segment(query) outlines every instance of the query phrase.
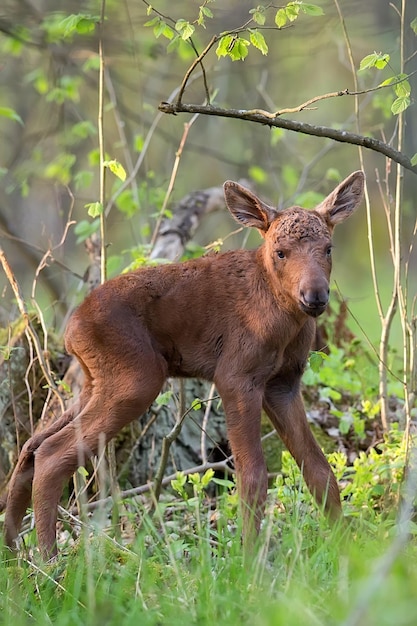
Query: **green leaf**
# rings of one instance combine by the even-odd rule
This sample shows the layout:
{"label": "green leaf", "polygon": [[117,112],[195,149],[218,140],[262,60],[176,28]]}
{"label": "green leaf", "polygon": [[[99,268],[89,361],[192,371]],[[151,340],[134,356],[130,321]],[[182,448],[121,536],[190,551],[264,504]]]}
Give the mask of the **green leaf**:
{"label": "green leaf", "polygon": [[255,23],[260,25],[261,26],[265,25],[266,17],[264,12],[265,8],[261,6],[259,6],[255,8],[250,10],[249,13],[252,14],[252,18]]}
{"label": "green leaf", "polygon": [[77,470],[77,473],[84,478],[87,478],[89,474],[88,473],[88,472],[84,466],[79,466]]}
{"label": "green leaf", "polygon": [[218,485],[224,487],[228,489],[231,489],[235,487],[235,486],[234,482],[228,479],[214,478],[213,477],[213,482]]}
{"label": "green leaf", "polygon": [[320,193],[313,190],[309,190],[296,195],[294,199],[296,201],[297,205],[307,209],[312,209],[322,202],[324,198],[323,194]]}
{"label": "green leaf", "polygon": [[276,146],[278,142],[282,140],[285,135],[285,131],[283,129],[276,127],[272,127],[271,130],[271,144],[272,146]]}
{"label": "green leaf", "polygon": [[352,417],[348,414],[345,414],[340,418],[339,427],[341,434],[346,435],[349,431],[353,421]]}
{"label": "green leaf", "polygon": [[84,120],[73,125],[71,129],[71,134],[82,139],[85,139],[96,134],[97,130],[95,126],[88,120]]}
{"label": "green leaf", "polygon": [[97,19],[95,21],[89,18],[81,17],[77,23],[76,26],[76,31],[80,34],[86,34],[91,32],[94,31],[96,24]]}
{"label": "green leaf", "polygon": [[257,30],[253,30],[255,31],[250,31],[250,41],[254,47],[255,47],[260,50],[263,55],[267,55],[268,53],[268,47],[266,43],[265,39],[262,33]]}
{"label": "green leaf", "polygon": [[144,144],[144,138],[142,134],[138,134],[134,136],[133,143],[134,150],[140,153],[141,152],[142,152]]}
{"label": "green leaf", "polygon": [[372,67],[375,65],[376,53],[374,53],[364,57],[360,62],[359,71]]}
{"label": "green leaf", "polygon": [[318,373],[322,364],[324,360],[328,356],[324,353],[315,351],[310,354],[309,358],[309,362],[310,366],[313,371],[313,372]]}
{"label": "green leaf", "polygon": [[202,407],[202,403],[200,399],[199,398],[195,398],[192,402],[190,408],[196,411],[200,410]]}
{"label": "green leaf", "polygon": [[16,111],[14,109],[7,107],[0,107],[0,116],[6,117],[21,124],[22,125],[24,125],[23,121]]}
{"label": "green leaf", "polygon": [[233,61],[240,60],[244,60],[248,54],[249,41],[241,37],[237,37],[234,41],[233,45],[229,48],[228,54]]}
{"label": "green leaf", "polygon": [[32,83],[35,89],[37,90],[39,94],[44,95],[49,91],[50,87],[49,81],[43,69],[41,68],[37,68],[25,76],[25,82]]}
{"label": "green leaf", "polygon": [[411,102],[411,100],[409,96],[403,96],[399,97],[392,103],[391,110],[394,115],[397,115],[401,113],[406,110],[409,106]]}
{"label": "green leaf", "polygon": [[264,169],[259,166],[255,165],[254,165],[250,167],[248,172],[253,181],[258,184],[263,184],[261,183],[267,182],[266,181],[268,177],[267,173]]}
{"label": "green leaf", "polygon": [[153,27],[154,36],[157,38],[163,36],[170,40],[172,40],[174,36],[174,32],[172,28],[163,20],[158,16],[156,16],[144,24],[145,27]]}
{"label": "green leaf", "polygon": [[76,32],[79,34],[86,34],[92,32],[99,21],[99,17],[85,14],[73,14],[66,17],[59,23],[59,27],[63,30],[63,37],[70,37]]}
{"label": "green leaf", "polygon": [[77,236],[76,244],[81,243],[90,237],[94,233],[98,231],[100,224],[100,219],[96,219],[92,222],[85,220],[81,220],[76,224],[74,228],[74,232]]}
{"label": "green leaf", "polygon": [[359,68],[360,71],[373,67],[375,67],[378,69],[382,69],[386,66],[390,59],[390,54],[378,53],[375,52],[371,54],[366,56],[361,60]]}
{"label": "green leaf", "polygon": [[172,390],[168,390],[168,391],[159,394],[156,399],[155,401],[158,406],[167,406],[170,400],[173,395],[173,391]]}
{"label": "green leaf", "polygon": [[412,166],[416,166],[417,164],[417,153],[416,153],[411,157],[410,161]]}
{"label": "green leaf", "polygon": [[183,30],[181,34],[182,39],[185,41],[190,38],[193,34],[195,30],[195,27],[191,24],[187,24],[185,28]]}
{"label": "green leaf", "polygon": [[393,88],[395,92],[398,97],[405,96],[409,96],[411,92],[411,88],[410,84],[407,79],[409,75],[405,74],[398,74],[400,75],[393,76],[383,81],[379,86],[384,87],[382,86],[387,86],[396,83]]}
{"label": "green leaf", "polygon": [[203,5],[202,4],[199,8],[199,16],[197,22],[197,24],[204,27],[205,29],[205,18],[213,18],[213,14],[211,10],[207,7]]}
{"label": "green leaf", "polygon": [[195,30],[195,26],[193,25],[189,22],[183,19],[179,19],[176,24],[175,28],[180,34],[182,39],[185,41],[190,38],[193,34]]}
{"label": "green leaf", "polygon": [[379,55],[379,56],[375,63],[375,67],[378,69],[384,69],[390,59],[390,55],[389,54],[385,54],[383,55]]}
{"label": "green leaf", "polygon": [[57,155],[55,159],[50,162],[45,168],[44,172],[44,176],[49,179],[55,179],[64,185],[68,185],[72,178],[72,174],[71,170],[76,161],[76,157],[74,154],[62,152]]}
{"label": "green leaf", "polygon": [[170,53],[179,48],[180,46],[181,41],[182,41],[180,36],[179,35],[175,35],[171,40],[167,47],[167,52]]}
{"label": "green leaf", "polygon": [[202,6],[200,7],[202,12],[206,17],[213,18],[213,14],[211,10],[206,6]]}
{"label": "green leaf", "polygon": [[320,16],[324,15],[324,11],[321,7],[314,4],[308,4],[302,3],[300,7],[302,12],[308,15],[313,16]]}
{"label": "green leaf", "polygon": [[109,255],[107,258],[107,274],[110,278],[111,277],[118,275],[123,265],[123,257],[119,255]]}
{"label": "green leaf", "polygon": [[120,179],[120,180],[125,181],[126,177],[126,172],[124,168],[118,161],[113,159],[114,160],[108,160],[104,161],[103,165],[109,168],[112,173]]}
{"label": "green leaf", "polygon": [[411,27],[415,34],[417,35],[417,17],[415,18],[414,18],[410,24]]}
{"label": "green leaf", "polygon": [[227,56],[229,52],[229,49],[232,45],[234,41],[235,37],[231,35],[227,35],[223,37],[222,37],[219,42],[216,50],[216,54],[218,58],[225,56]]}
{"label": "green leaf", "polygon": [[235,35],[226,35],[220,39],[216,52],[218,58],[225,56],[229,56],[233,61],[240,60],[244,60],[248,53],[248,47],[250,44],[250,42],[244,38],[238,37]]}
{"label": "green leaf", "polygon": [[98,54],[91,54],[87,59],[82,65],[82,71],[85,72],[92,70],[96,71],[99,70],[100,64],[100,58]]}
{"label": "green leaf", "polygon": [[398,97],[405,97],[410,96],[411,91],[411,87],[409,81],[405,79],[398,83],[398,84],[394,85],[394,89],[395,93]]}
{"label": "green leaf", "polygon": [[301,6],[298,2],[289,2],[285,8],[285,12],[288,19],[291,22],[296,20],[299,14]]}
{"label": "green leaf", "polygon": [[152,18],[152,19],[145,22],[144,26],[147,27],[151,27],[155,26],[159,23],[160,19],[157,15],[156,17]]}
{"label": "green leaf", "polygon": [[326,171],[326,175],[325,176],[327,181],[333,181],[340,182],[341,180],[341,176],[339,170],[331,167]]}
{"label": "green leaf", "polygon": [[102,203],[97,201],[92,203],[85,204],[85,208],[87,209],[89,217],[96,218],[102,215],[104,208],[102,204]]}
{"label": "green leaf", "polygon": [[398,80],[398,77],[396,76],[392,76],[385,80],[377,86],[382,87],[387,86],[392,84]]}
{"label": "green leaf", "polygon": [[91,184],[93,177],[93,173],[90,171],[84,170],[80,170],[74,175],[74,179],[75,189],[78,191],[89,186]]}
{"label": "green leaf", "polygon": [[286,25],[287,19],[287,17],[285,9],[280,8],[277,12],[275,16],[275,24],[279,27],[277,28],[281,28]]}
{"label": "green leaf", "polygon": [[188,482],[193,485],[201,485],[201,481],[200,474],[196,472],[197,473],[192,473],[188,475]]}
{"label": "green leaf", "polygon": [[203,487],[207,487],[213,478],[214,476],[214,470],[210,468],[211,469],[206,470],[206,471],[201,478],[201,483]]}
{"label": "green leaf", "polygon": [[135,199],[131,187],[118,193],[115,203],[117,207],[127,218],[131,218],[137,211],[139,207]]}
{"label": "green leaf", "polygon": [[184,488],[187,479],[183,472],[177,472],[176,478],[172,480],[171,481],[171,487],[182,497],[186,500],[188,499],[188,496]]}

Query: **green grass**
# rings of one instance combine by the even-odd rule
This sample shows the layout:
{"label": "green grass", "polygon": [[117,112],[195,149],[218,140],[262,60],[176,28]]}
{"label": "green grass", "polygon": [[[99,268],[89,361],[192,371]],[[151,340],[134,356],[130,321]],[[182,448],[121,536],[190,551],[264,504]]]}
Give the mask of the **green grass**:
{"label": "green grass", "polygon": [[[330,528],[307,494],[291,459],[284,454],[283,475],[270,491],[265,522],[259,543],[248,556],[243,554],[240,529],[236,524],[236,495],[226,492],[215,500],[207,495],[208,479],[203,484],[194,477],[193,492],[187,499],[170,496],[152,520],[135,501],[127,502],[124,512],[124,540],[117,541],[93,519],[73,544],[61,546],[60,555],[53,564],[45,564],[36,559],[13,558],[0,569],[0,623],[16,626],[27,624],[64,626],[145,625],[193,625],[284,626],[323,625],[409,626],[417,624],[417,546],[412,522],[408,528],[410,534],[398,542],[398,527],[395,522],[396,504],[385,499],[384,492],[398,493],[402,452],[394,455],[392,446],[387,446],[378,456],[361,458],[346,484],[345,522],[338,527]],[[366,487],[383,486],[366,501]],[[347,470],[334,459],[339,478]],[[352,499],[352,483],[363,496]],[[33,540],[32,532],[27,539],[29,546]]]}
{"label": "green grass", "polygon": [[169,541],[166,545],[160,542],[150,549],[144,535],[140,535],[130,549],[121,549],[99,536],[76,548],[52,565],[35,565],[25,562],[1,569],[1,623],[19,626],[23,624],[88,625],[119,624],[180,625],[246,624],[265,626],[316,624],[348,624],[385,625],[415,624],[415,603],[417,599],[417,552],[415,544],[410,542],[397,556],[392,567],[366,602],[367,609],[359,622],[349,622],[362,595],[373,588],[374,575],[378,570],[390,545],[390,535],[384,530],[374,533],[361,524],[355,531],[326,531],[318,524],[284,525],[285,539],[278,541],[267,556],[255,554],[252,562],[243,560],[239,539],[231,536],[226,545],[213,551],[207,542],[202,540],[187,550],[175,551]]}
{"label": "green grass", "polygon": [[[99,510],[78,529],[70,519],[60,520],[59,557],[50,565],[39,561],[34,530],[25,533],[25,549],[16,556],[6,552],[0,571],[0,624],[48,626],[130,626],[211,626],[219,624],[225,626],[415,626],[417,622],[417,533],[413,521],[407,518],[407,527],[396,522],[404,497],[403,481],[407,447],[398,425],[394,425],[389,439],[348,463],[345,456],[337,452],[329,454],[343,497],[344,521],[331,529],[305,488],[298,469],[288,453],[282,455],[282,470],[269,491],[265,520],[258,545],[254,545],[250,553],[243,553],[237,496],[230,480],[217,480],[210,474],[179,475],[172,483],[173,492],[164,494],[153,518],[146,512],[151,500],[129,500],[119,506],[119,527],[112,527],[112,511]],[[352,351],[332,348],[317,372],[312,366],[306,373],[303,383],[320,397],[329,397],[342,432],[345,413],[358,419],[347,425],[359,440],[367,424],[372,422],[376,405],[374,379],[367,375],[370,360],[354,344]]]}

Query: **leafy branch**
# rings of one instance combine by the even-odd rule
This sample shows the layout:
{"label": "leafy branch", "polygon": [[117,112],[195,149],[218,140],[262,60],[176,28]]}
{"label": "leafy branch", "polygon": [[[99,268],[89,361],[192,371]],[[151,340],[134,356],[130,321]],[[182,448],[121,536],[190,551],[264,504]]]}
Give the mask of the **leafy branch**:
{"label": "leafy branch", "polygon": [[[181,19],[176,21],[161,14],[144,0],[148,7],[148,14],[153,12],[157,15],[145,25],[154,27],[155,37],[162,35],[171,41],[167,50],[173,49],[172,42],[181,40],[191,44],[196,57],[186,71],[182,80],[175,103],[162,102],[159,106],[160,112],[174,114],[186,112],[193,114],[211,115],[245,120],[316,136],[326,137],[333,140],[360,146],[380,153],[413,172],[417,174],[417,156],[409,157],[382,141],[356,133],[288,120],[279,119],[282,115],[297,113],[310,108],[312,104],[326,99],[345,96],[357,96],[378,91],[387,87],[393,88],[396,98],[391,108],[392,113],[397,115],[405,110],[411,103],[409,75],[402,73],[392,76],[377,86],[369,89],[351,91],[346,89],[315,96],[300,105],[271,112],[256,108],[247,110],[225,109],[212,105],[203,65],[203,61],[217,43],[216,54],[218,58],[229,56],[232,61],[246,59],[250,43],[264,55],[268,55],[268,46],[261,31],[265,26],[267,13],[272,7],[275,11],[274,30],[280,30],[293,22],[302,13],[311,16],[320,16],[324,12],[317,5],[305,3],[300,0],[289,2],[278,10],[270,4],[266,6],[259,5],[250,11],[250,18],[237,28],[213,35],[200,54],[191,38],[197,25],[205,27],[205,18],[214,16],[206,6],[206,2],[201,6],[198,20],[191,22]],[[183,104],[183,98],[189,79],[198,65],[203,70],[206,101],[205,105]],[[389,63],[391,57],[387,54],[374,52],[363,58],[358,71],[374,68],[382,71]],[[240,35],[245,32],[249,34],[249,40]],[[168,25],[168,21],[173,24],[174,30]]]}
{"label": "leafy branch", "polygon": [[[233,29],[214,35],[200,54],[191,36],[195,33],[196,25],[205,28],[206,18],[213,18],[213,13],[206,5],[213,0],[206,0],[199,8],[198,18],[192,22],[181,18],[176,21],[157,10],[145,0],[142,0],[147,7],[147,14],[156,14],[153,18],[147,22],[144,26],[152,27],[156,38],[162,36],[169,40],[167,51],[171,52],[178,46],[181,41],[189,43],[197,56],[186,72],[179,90],[177,102],[181,102],[188,81],[196,66],[200,65],[202,70],[207,102],[210,103],[210,97],[203,60],[216,43],[217,45],[216,54],[218,58],[227,56],[233,61],[244,60],[248,54],[248,49],[251,44],[264,55],[268,55],[268,46],[261,30],[266,29],[281,30],[296,20],[303,13],[310,16],[323,16],[323,10],[317,5],[306,3],[301,0],[295,0],[288,2],[286,6],[277,9],[271,3],[265,6],[260,5],[249,11],[250,17],[241,25]],[[265,26],[267,12],[271,8],[275,10],[274,26]],[[239,36],[243,33],[248,33],[249,39]]]}

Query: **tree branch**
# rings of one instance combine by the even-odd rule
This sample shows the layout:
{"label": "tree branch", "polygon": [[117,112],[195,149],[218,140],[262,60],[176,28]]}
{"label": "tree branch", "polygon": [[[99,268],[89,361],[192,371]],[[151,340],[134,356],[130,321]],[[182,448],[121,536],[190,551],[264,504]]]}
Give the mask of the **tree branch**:
{"label": "tree branch", "polygon": [[[248,121],[314,136],[328,138],[333,140],[363,147],[382,154],[417,175],[417,166],[413,166],[409,158],[404,154],[396,150],[391,146],[374,138],[360,135],[343,130],[300,122],[279,117],[274,117],[256,110],[232,109],[226,109],[210,105],[205,105],[161,102],[158,108],[163,113],[170,114],[185,113],[207,115],[237,119]],[[346,95],[342,90],[341,95]]]}

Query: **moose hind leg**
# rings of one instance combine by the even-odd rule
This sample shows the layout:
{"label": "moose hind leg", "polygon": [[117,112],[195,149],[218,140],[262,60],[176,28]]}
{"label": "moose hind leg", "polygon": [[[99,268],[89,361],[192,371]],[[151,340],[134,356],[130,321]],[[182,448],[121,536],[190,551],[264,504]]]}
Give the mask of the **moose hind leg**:
{"label": "moose hind leg", "polygon": [[57,432],[71,422],[79,406],[75,405],[69,409],[55,422],[48,428],[32,436],[24,445],[22,449],[16,466],[14,470],[8,486],[8,491],[6,503],[6,509],[4,525],[4,540],[6,545],[12,549],[20,531],[22,520],[30,503],[32,491],[32,484],[34,473],[34,460],[36,452],[40,445],[49,437]]}
{"label": "moose hind leg", "polygon": [[128,370],[120,355],[120,365],[111,369],[111,376],[105,377],[103,372],[94,385],[94,393],[85,407],[75,420],[53,436],[44,441],[37,451],[35,459],[35,470],[33,484],[33,495],[35,516],[39,547],[43,558],[48,559],[56,555],[56,529],[57,509],[64,485],[83,460],[97,454],[102,443],[107,443],[121,428],[146,411],[159,392],[165,379],[165,368],[154,359],[148,359],[139,373],[137,361],[134,368]]}

